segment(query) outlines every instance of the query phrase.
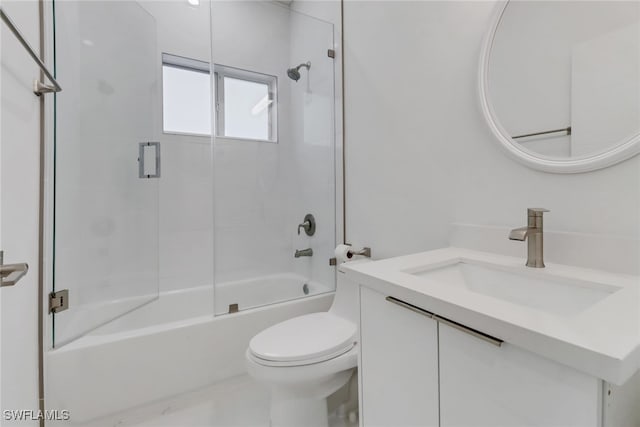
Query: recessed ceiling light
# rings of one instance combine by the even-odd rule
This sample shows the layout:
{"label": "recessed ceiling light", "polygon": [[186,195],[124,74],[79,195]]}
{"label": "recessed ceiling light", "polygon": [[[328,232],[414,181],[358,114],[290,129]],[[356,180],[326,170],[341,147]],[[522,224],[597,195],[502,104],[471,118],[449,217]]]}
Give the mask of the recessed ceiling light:
{"label": "recessed ceiling light", "polygon": [[200,0],[187,0],[190,5],[193,6],[199,6],[200,2]]}

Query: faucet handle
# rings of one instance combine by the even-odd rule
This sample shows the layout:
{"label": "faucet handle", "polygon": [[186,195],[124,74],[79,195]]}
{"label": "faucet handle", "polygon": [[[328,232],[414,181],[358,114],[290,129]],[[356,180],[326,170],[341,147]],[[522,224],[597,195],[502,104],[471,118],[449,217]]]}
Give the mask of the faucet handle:
{"label": "faucet handle", "polygon": [[315,235],[316,228],[316,224],[314,216],[311,214],[307,214],[304,218],[303,223],[299,224],[297,230],[298,235],[300,235],[301,228],[302,229],[304,229],[306,235],[311,236]]}
{"label": "faucet handle", "polygon": [[304,229],[306,233],[306,231],[311,227],[311,225],[309,221],[304,221],[303,223],[299,224],[297,230],[297,234],[300,235],[301,228],[302,229]]}
{"label": "faucet handle", "polygon": [[543,208],[529,208],[528,207],[527,212],[528,217],[542,217],[544,212],[550,212],[550,210]]}

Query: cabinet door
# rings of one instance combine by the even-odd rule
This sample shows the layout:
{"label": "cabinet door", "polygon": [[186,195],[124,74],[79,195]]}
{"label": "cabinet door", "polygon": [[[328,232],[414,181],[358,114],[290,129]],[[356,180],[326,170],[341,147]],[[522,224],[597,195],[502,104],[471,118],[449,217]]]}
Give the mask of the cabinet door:
{"label": "cabinet door", "polygon": [[441,427],[462,426],[466,427],[481,426],[560,426],[564,427],[575,426],[586,427],[599,425],[602,381],[572,369],[505,343],[498,347],[441,323],[439,327]]}
{"label": "cabinet door", "polygon": [[362,395],[362,425],[368,427],[417,427],[438,425],[438,374],[437,325],[435,321],[423,315],[397,305],[385,300],[385,296],[366,288],[361,288],[361,355],[360,376]]}

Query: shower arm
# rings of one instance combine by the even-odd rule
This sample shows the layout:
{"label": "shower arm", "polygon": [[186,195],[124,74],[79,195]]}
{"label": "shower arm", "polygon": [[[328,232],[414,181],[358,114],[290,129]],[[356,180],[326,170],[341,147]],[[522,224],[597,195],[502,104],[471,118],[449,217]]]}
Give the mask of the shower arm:
{"label": "shower arm", "polygon": [[309,61],[305,62],[307,63],[302,63],[296,67],[296,70],[298,70],[303,67],[304,67],[308,70],[310,70],[311,66],[311,62]]}

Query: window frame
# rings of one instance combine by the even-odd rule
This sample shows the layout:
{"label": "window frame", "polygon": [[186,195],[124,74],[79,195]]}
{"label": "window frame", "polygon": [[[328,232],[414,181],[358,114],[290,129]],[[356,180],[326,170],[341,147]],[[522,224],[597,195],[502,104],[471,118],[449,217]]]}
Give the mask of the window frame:
{"label": "window frame", "polygon": [[[208,137],[213,137],[230,140],[278,143],[279,136],[278,131],[278,80],[277,76],[219,64],[213,64],[213,71],[209,62],[199,60],[163,52],[161,65],[162,81],[164,86],[164,67],[170,67],[209,75],[213,72],[213,80],[210,84],[209,91],[213,90],[209,114],[213,108],[215,112],[212,116],[210,133],[204,133],[168,130],[165,129],[165,123],[164,92],[162,99],[162,114],[161,121],[163,134]],[[224,83],[224,77],[266,85],[270,102],[267,108],[268,138],[264,139],[244,137],[226,136],[224,132],[225,108],[224,102],[225,98]]]}
{"label": "window frame", "polygon": [[[164,88],[164,67],[170,67],[204,74],[211,75],[210,62],[203,61],[163,52],[162,57],[161,71],[162,73],[162,85]],[[165,97],[163,89],[162,100],[162,115],[161,119],[162,127],[162,133],[169,135],[182,135],[202,137],[211,137],[214,130],[210,128],[209,133],[204,133],[168,130],[165,129],[165,110],[164,105]],[[213,107],[213,100],[210,99],[209,113],[211,117],[211,110]],[[209,92],[211,92],[211,81],[209,87]],[[211,120],[211,124],[215,127],[212,118]]]}
{"label": "window frame", "polygon": [[[214,131],[216,137],[231,140],[267,142],[274,143],[278,143],[278,92],[277,88],[278,80],[276,76],[218,64],[214,64],[215,98],[215,118]],[[268,139],[262,139],[243,137],[225,136],[224,131],[225,112],[224,103],[225,98],[224,87],[224,77],[266,85],[270,102],[267,108],[268,122]]]}

